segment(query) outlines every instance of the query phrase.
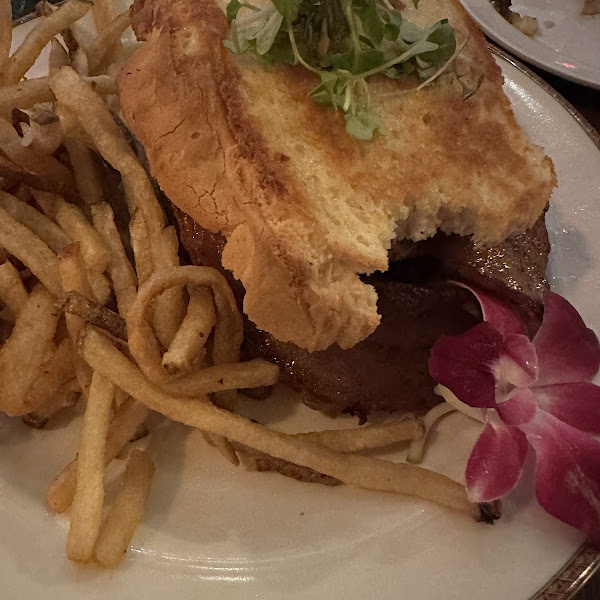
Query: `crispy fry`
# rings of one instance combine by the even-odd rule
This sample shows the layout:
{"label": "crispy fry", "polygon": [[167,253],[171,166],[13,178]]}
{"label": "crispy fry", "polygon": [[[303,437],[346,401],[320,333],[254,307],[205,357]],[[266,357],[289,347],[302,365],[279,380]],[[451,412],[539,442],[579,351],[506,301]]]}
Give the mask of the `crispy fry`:
{"label": "crispy fry", "polygon": [[242,322],[235,299],[224,277],[215,269],[209,267],[183,266],[154,274],[151,279],[141,286],[135,304],[127,317],[132,319],[133,329],[136,330],[135,341],[130,340],[134,356],[139,353],[139,359],[145,362],[144,355],[150,356],[154,353],[153,362],[157,357],[156,339],[153,343],[147,335],[151,332],[146,320],[146,313],[153,299],[170,287],[192,284],[211,288],[218,319],[214,331],[214,364],[220,364],[238,361],[243,335]]}
{"label": "crispy fry", "polygon": [[121,562],[126,552],[134,532],[141,519],[149,493],[155,468],[154,464],[147,453],[139,450],[133,450],[128,461],[122,482],[122,486],[102,526],[94,552],[98,564],[106,568],[114,568]]}
{"label": "crispy fry", "polygon": [[[62,286],[65,292],[69,292],[73,291],[78,292],[85,297],[91,298],[91,291],[87,280],[79,243],[75,242],[65,247],[58,257],[59,270],[61,278]],[[75,363],[75,371],[78,382],[84,394],[86,395],[90,385],[92,376],[91,369],[77,356]],[[78,336],[85,325],[85,321],[79,316],[72,314],[65,314],[66,324],[71,342],[76,345]]]}
{"label": "crispy fry", "polygon": [[[50,397],[48,401],[39,406],[36,410],[25,415],[22,419],[25,424],[36,429],[41,429],[61,410],[73,407],[77,402],[81,395],[81,390],[75,377],[67,381]],[[77,476],[74,472],[74,480]]]}
{"label": "crispy fry", "polygon": [[78,457],[76,490],[71,509],[70,528],[67,543],[67,557],[75,561],[87,562],[91,559],[94,546],[100,529],[104,499],[104,461],[107,432],[109,427],[111,406],[115,391],[115,386],[98,373],[94,372],[89,393],[82,429]]}
{"label": "crispy fry", "polygon": [[64,29],[85,15],[90,8],[91,4],[82,0],[70,0],[49,16],[40,18],[35,27],[31,30],[22,43],[4,65],[2,76],[2,81],[5,85],[19,82],[32,65],[47,44]]}
{"label": "crispy fry", "polygon": [[59,298],[56,305],[62,310],[68,313],[77,315],[85,321],[103,329],[108,332],[111,336],[124,341],[127,340],[126,320],[118,314],[79,293],[75,291],[70,291]]}
{"label": "crispy fry", "polygon": [[58,321],[59,313],[54,306],[54,298],[44,287],[38,286],[33,291],[25,305],[18,315],[15,325],[10,337],[0,351],[0,408],[10,416],[24,415],[36,407],[29,404],[31,399],[27,394],[37,378],[43,363],[47,360]]}
{"label": "crispy fry", "polygon": [[49,57],[49,75],[51,76],[55,74],[58,70],[64,66],[68,66],[70,63],[69,57],[66,50],[56,37],[51,40],[51,45]]}
{"label": "crispy fry", "polygon": [[105,304],[110,296],[110,284],[102,273],[108,261],[108,252],[99,236],[85,217],[79,208],[65,201],[61,197],[51,193],[37,190],[32,190],[36,200],[46,214],[53,217],[60,225],[63,231],[72,239],[80,243],[82,254],[87,267],[86,274],[91,294],[100,304]]}
{"label": "crispy fry", "polygon": [[46,243],[51,250],[57,253],[61,251],[64,247],[72,241],[66,233],[48,217],[33,207],[13,196],[4,192],[0,192],[0,207],[16,220],[28,228],[44,242]]}
{"label": "crispy fry", "polygon": [[48,360],[43,365],[38,376],[27,393],[27,398],[26,402],[29,412],[37,412],[50,402],[53,396],[58,393],[59,389],[72,378],[74,374],[72,345],[69,339],[64,339],[59,345]]}
{"label": "crispy fry", "polygon": [[[153,324],[157,337],[164,348],[168,348],[180,327],[184,314],[183,289],[181,285],[168,288],[155,299],[153,310]],[[154,272],[162,270],[166,271],[179,266],[178,247],[179,242],[175,229],[170,226],[162,230],[157,238],[151,242],[150,248],[153,255]]]}
{"label": "crispy fry", "polygon": [[[129,10],[120,14],[105,26],[99,29],[100,33],[99,38],[89,52],[88,57],[89,72],[92,74],[102,72],[114,60],[116,53],[122,48],[121,37],[130,25],[131,21]],[[94,5],[96,8],[97,0]],[[113,3],[110,3],[111,8]]]}
{"label": "crispy fry", "polygon": [[95,0],[92,9],[92,13],[95,25],[98,33],[102,33],[107,26],[112,22],[115,17],[115,8],[112,0]]}
{"label": "crispy fry", "polygon": [[[51,80],[47,77],[33,79],[20,81],[19,83],[8,86],[0,86],[0,115],[5,117],[16,107],[23,109],[27,109],[39,103],[50,102],[54,100],[54,96],[49,84]],[[114,94],[118,91],[114,78],[106,75],[101,76],[85,78],[85,80],[98,94]]]}
{"label": "crispy fry", "polygon": [[309,483],[318,483],[328,486],[334,486],[342,484],[342,482],[330,476],[321,474],[307,467],[303,467],[290,462],[282,460],[260,452],[236,442],[233,446],[235,451],[239,453],[239,460],[243,465],[245,470],[262,472],[267,471],[277,472],[285,476],[301,481]]}
{"label": "crispy fry", "polygon": [[[80,246],[80,242],[73,242],[65,247],[62,252],[58,255],[59,265],[59,270],[61,278],[62,286],[65,292],[75,291],[88,298],[91,298],[91,291],[85,273],[85,268]],[[71,321],[81,318],[77,317]],[[76,338],[72,341],[76,342]]]}
{"label": "crispy fry", "polygon": [[24,109],[39,103],[52,101],[54,97],[49,85],[49,78],[40,78],[38,79],[25,80],[13,85],[0,87],[0,115],[4,116],[8,114],[13,108],[18,107]]}
{"label": "crispy fry", "polygon": [[[158,272],[139,289],[138,294],[127,315],[128,335],[130,351],[146,376],[162,388],[181,395],[197,396],[226,390],[272,385],[278,380],[279,368],[259,358],[245,363],[237,363],[243,333],[241,319],[234,297],[223,276],[217,270],[207,267],[185,266]],[[147,320],[147,315],[153,300],[171,286],[191,283],[211,288],[218,317],[213,335],[213,361],[215,366],[195,372],[181,378],[174,378],[167,375],[162,368],[159,345]]]}
{"label": "crispy fry", "polygon": [[[194,373],[187,377],[180,379],[163,378],[159,385],[163,389],[172,393],[194,397],[209,394],[217,394],[231,390],[244,389],[275,385],[279,377],[279,366],[262,359],[253,359],[245,362],[235,363],[223,363],[206,368]],[[219,401],[218,405],[229,408]]]}
{"label": "crispy fry", "polygon": [[59,196],[50,193],[33,190],[34,197],[44,212],[58,223],[68,236],[73,240],[79,242],[84,262],[89,269],[103,274],[109,260],[109,254],[101,238],[80,209],[76,206],[67,202]]}
{"label": "crispy fry", "polygon": [[384,423],[367,425],[359,428],[340,430],[333,430],[296,434],[297,438],[319,443],[333,450],[340,452],[355,452],[367,449],[383,447],[400,441],[421,439],[424,434],[423,424],[417,419],[408,417],[408,419],[389,421]]}
{"label": "crispy fry", "polygon": [[111,290],[110,283],[106,277],[102,274],[88,269],[86,274],[93,298],[97,302],[102,305],[106,304],[110,298]]}
{"label": "crispy fry", "polygon": [[99,76],[82,77],[82,80],[89,85],[92,91],[98,94],[109,95],[113,95],[118,93],[118,88],[114,76],[108,75],[97,75]]}
{"label": "crispy fry", "polygon": [[41,239],[7,213],[4,209],[0,208],[0,245],[27,266],[31,271],[53,294],[57,295],[61,293],[62,289],[58,266],[58,261],[56,255]]}
{"label": "crispy fry", "polygon": [[93,224],[109,251],[109,262],[106,270],[110,276],[114,289],[120,314],[125,316],[135,297],[137,290],[136,277],[135,272],[125,252],[122,241],[115,224],[112,208],[106,203],[91,206]]}
{"label": "crispy fry", "polygon": [[[105,448],[105,464],[109,464],[122,450],[126,444],[130,441],[140,426],[147,418],[149,411],[145,405],[130,398],[122,403],[115,414],[111,422]],[[48,506],[56,513],[60,514],[67,510],[72,502],[76,487],[77,459],[75,459],[62,470],[49,487],[46,498]]]}
{"label": "crispy fry", "polygon": [[27,303],[29,296],[23,284],[18,271],[7,259],[0,266],[0,296],[10,314],[12,322]]}
{"label": "crispy fry", "polygon": [[56,513],[61,514],[69,508],[72,502],[75,492],[77,481],[77,459],[74,459],[57,475],[50,485],[46,495],[46,501],[50,509]]}
{"label": "crispy fry", "polygon": [[164,228],[164,216],[147,174],[131,150],[101,97],[97,94],[70,67],[64,67],[52,79],[51,86],[58,100],[73,111],[82,126],[92,138],[99,152],[110,165],[121,173],[131,215],[139,208],[143,211],[150,236],[154,236]]}
{"label": "crispy fry", "polygon": [[207,443],[218,450],[225,459],[235,466],[239,466],[240,461],[231,443],[225,437],[207,432],[202,432],[202,434]]}
{"label": "crispy fry", "polygon": [[153,258],[150,246],[150,238],[143,212],[140,210],[136,210],[131,218],[129,226],[131,242],[135,259],[135,268],[137,275],[138,285],[140,286],[150,278],[154,270]]}
{"label": "crispy fry", "polygon": [[74,174],[77,189],[83,201],[89,205],[99,204],[104,201],[101,178],[93,158],[93,152],[83,140],[79,125],[71,111],[65,107],[59,106],[57,110],[64,133],[64,142]]}
{"label": "crispy fry", "polygon": [[30,173],[41,177],[49,181],[58,188],[63,189],[70,190],[74,189],[74,182],[69,170],[57,160],[53,157],[37,153],[31,148],[23,146],[21,139],[16,131],[8,120],[0,118],[0,149],[17,166]]}
{"label": "crispy fry", "polygon": [[409,495],[432,501],[480,520],[487,517],[487,507],[470,503],[464,487],[444,476],[412,465],[400,464],[355,454],[342,454],[328,449],[324,446],[267,429],[238,415],[218,408],[208,403],[167,394],[147,381],[141,372],[102,334],[87,326],[80,339],[80,351],[87,362],[115,384],[146,405],[171,419],[245,445],[275,457],[313,469],[317,472],[332,476],[341,481],[369,489]]}
{"label": "crispy fry", "polygon": [[170,374],[184,373],[190,370],[195,360],[200,358],[207,340],[216,322],[216,313],[212,293],[207,287],[193,287],[189,292],[189,301],[186,315],[167,352],[163,355],[162,364],[166,372]]}
{"label": "crispy fry", "polygon": [[11,2],[8,0],[0,0],[0,73],[4,72],[5,65],[9,57],[12,37],[12,13]]}

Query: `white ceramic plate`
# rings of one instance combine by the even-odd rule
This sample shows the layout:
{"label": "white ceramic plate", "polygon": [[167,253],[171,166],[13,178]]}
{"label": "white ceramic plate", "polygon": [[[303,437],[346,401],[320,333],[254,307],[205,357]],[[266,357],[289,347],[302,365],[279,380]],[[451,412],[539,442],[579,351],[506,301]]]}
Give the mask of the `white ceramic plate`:
{"label": "white ceramic plate", "polygon": [[539,24],[539,32],[533,38],[529,38],[511,25],[499,15],[488,0],[460,0],[464,6],[485,33],[501,46],[530,63],[550,72],[579,83],[600,89],[600,15],[592,16],[583,16],[579,14],[583,5],[583,0],[513,0],[512,9],[521,14],[536,17]]}
{"label": "white ceramic plate", "polygon": [[[196,433],[176,424],[164,428],[153,438],[150,449],[158,465],[145,520],[135,535],[133,548],[118,571],[110,572],[73,565],[64,556],[67,520],[49,513],[44,503],[45,490],[56,473],[75,455],[78,423],[58,424],[50,431],[36,431],[3,416],[0,420],[0,597],[9,599],[98,600],[107,598],[155,600],[174,595],[179,600],[196,598],[225,599],[326,599],[481,600],[527,600],[558,573],[584,540],[578,532],[544,514],[533,499],[529,476],[505,502],[505,516],[492,528],[424,502],[342,486],[334,488],[299,483],[275,474],[247,473],[228,464]],[[589,325],[600,331],[597,297],[600,290],[600,213],[600,149],[565,107],[531,78],[505,60],[499,59],[506,78],[506,89],[520,124],[533,141],[543,145],[554,160],[560,183],[547,218],[552,244],[550,275],[554,289],[574,302]],[[440,427],[426,465],[461,481],[468,453],[478,433],[478,426],[459,415],[451,415]],[[302,406],[291,393],[281,389],[265,411],[260,403],[248,403],[245,411],[268,425],[286,432],[346,426],[351,419],[332,421]],[[114,484],[109,485],[108,496],[114,492]],[[401,449],[393,456],[402,460]]]}

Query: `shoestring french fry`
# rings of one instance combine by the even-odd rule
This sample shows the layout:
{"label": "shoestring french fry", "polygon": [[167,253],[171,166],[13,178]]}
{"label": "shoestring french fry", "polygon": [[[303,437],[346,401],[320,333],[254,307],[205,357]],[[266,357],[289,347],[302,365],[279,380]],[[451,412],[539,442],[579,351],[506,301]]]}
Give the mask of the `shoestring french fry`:
{"label": "shoestring french fry", "polygon": [[109,261],[107,267],[107,271],[111,279],[117,301],[118,308],[120,315],[126,315],[128,310],[136,296],[137,290],[136,274],[125,252],[122,240],[117,229],[112,208],[106,203],[91,206],[92,220],[95,228],[109,252]]}
{"label": "shoestring french fry", "polygon": [[[217,270],[207,267],[185,266],[155,273],[139,290],[138,294],[127,315],[128,340],[130,352],[146,376],[157,385],[172,392],[188,396],[202,396],[208,393],[240,388],[247,388],[273,385],[278,379],[279,370],[277,366],[258,358],[244,363],[237,362],[243,334],[241,318],[233,295],[223,276]],[[213,366],[179,377],[171,377],[164,371],[158,342],[148,321],[148,316],[153,300],[171,286],[187,284],[210,287],[213,295],[217,316],[213,337]]]}
{"label": "shoestring french fry", "polygon": [[206,442],[211,446],[218,450],[225,459],[236,467],[241,463],[236,452],[231,443],[225,437],[207,432],[203,431],[202,434]]}
{"label": "shoestring french fry", "polygon": [[[79,242],[74,242],[65,247],[58,257],[58,263],[62,287],[61,293],[75,291],[88,298],[92,296],[86,273]],[[78,356],[74,362],[76,377],[83,392],[86,396],[91,383],[92,375],[91,369]],[[66,313],[65,318],[69,337],[72,343],[76,345],[78,336],[85,325],[85,321],[80,316]]]}
{"label": "shoestring french fry", "polygon": [[104,461],[106,441],[110,420],[110,411],[116,387],[96,371],[94,372],[89,392],[82,426],[77,465],[77,483],[70,514],[70,526],[67,542],[67,557],[73,561],[90,562],[102,519],[102,509],[104,502]]}
{"label": "shoestring french fry", "polygon": [[189,300],[185,317],[167,351],[163,356],[162,363],[164,370],[169,374],[173,375],[190,371],[195,361],[204,356],[206,343],[216,322],[216,313],[212,293],[207,287],[190,287],[189,292]]}
{"label": "shoestring french fry", "polygon": [[321,444],[333,450],[346,453],[384,447],[402,441],[422,439],[424,432],[424,426],[418,419],[412,418],[399,419],[378,424],[370,424],[357,428],[341,430],[329,430],[314,432],[295,434],[297,438]]}
{"label": "shoestring french fry", "polygon": [[100,34],[94,46],[89,50],[88,59],[89,73],[93,75],[104,71],[109,64],[114,61],[116,53],[122,48],[121,39],[122,35],[129,27],[131,23],[131,19],[129,9],[120,14],[100,30]]}
{"label": "shoestring french fry", "polygon": [[[185,311],[182,286],[172,286],[161,293],[155,300],[152,309],[152,322],[157,337],[164,348],[168,348],[180,327]],[[150,248],[153,255],[153,261],[154,271],[168,271],[179,266],[178,246],[179,242],[175,228],[170,226],[163,229],[158,235],[156,239],[151,241]]]}
{"label": "shoestring french fry", "polygon": [[[140,208],[148,230],[146,238],[154,240],[150,247],[153,259],[153,270],[157,269],[167,262],[171,265],[170,257],[176,255],[171,246],[168,232],[163,232],[164,216],[151,184],[145,171],[126,142],[101,98],[90,89],[72,69],[65,67],[54,76],[51,86],[59,101],[73,111],[82,126],[92,138],[98,150],[107,161],[121,173],[129,203],[131,213]],[[171,291],[158,305],[165,305],[160,312],[159,333],[162,343],[167,347],[174,336],[183,317],[183,308],[181,300],[181,292]],[[133,243],[134,253],[137,246]],[[137,278],[141,279],[139,271]]]}
{"label": "shoestring french fry", "polygon": [[44,285],[53,294],[58,295],[62,292],[62,288],[58,265],[58,260],[55,253],[36,235],[29,229],[10,216],[4,209],[0,208],[0,246],[24,264]]}
{"label": "shoestring french fry", "polygon": [[29,405],[28,392],[38,376],[43,363],[47,360],[52,349],[52,342],[57,326],[59,313],[54,305],[54,298],[51,293],[39,284],[32,292],[27,302],[17,316],[12,333],[0,351],[0,409],[10,416],[18,416],[28,413],[37,407]]}
{"label": "shoestring french fry", "polygon": [[127,332],[125,319],[116,313],[82,294],[75,291],[70,291],[58,298],[57,307],[67,313],[79,316],[86,322],[88,322],[108,332],[112,337],[127,342]]}
{"label": "shoestring french fry", "polygon": [[58,413],[64,409],[73,407],[77,402],[81,395],[81,390],[75,377],[67,381],[50,397],[48,401],[40,405],[36,410],[26,414],[22,418],[23,422],[32,428],[41,429]]}
{"label": "shoestring french fry", "polygon": [[82,200],[89,206],[104,202],[101,178],[93,158],[93,152],[85,142],[82,133],[78,131],[80,127],[74,116],[68,108],[58,105],[57,110],[64,133],[64,143],[73,171],[77,189]]}
{"label": "shoestring french fry", "polygon": [[103,273],[108,265],[109,253],[100,236],[78,207],[67,202],[58,195],[37,190],[32,190],[36,201],[47,215],[55,220],[69,237],[80,244],[80,248],[86,268],[85,274],[89,284],[91,296],[101,304],[105,304],[110,296],[110,285]]}
{"label": "shoestring french fry", "polygon": [[122,481],[120,490],[102,526],[94,551],[96,561],[101,566],[107,568],[116,568],[123,559],[135,530],[141,519],[150,490],[155,468],[154,464],[146,452],[138,450],[133,450],[129,458]]}
{"label": "shoestring french fry", "polygon": [[59,42],[57,38],[53,38],[50,43],[49,64],[49,75],[50,77],[56,73],[62,67],[70,65],[70,60],[68,54],[63,45]]}
{"label": "shoestring french fry", "polygon": [[83,0],[70,0],[49,16],[38,19],[36,24],[10,58],[5,62],[0,80],[4,85],[18,83],[33,64],[47,44],[64,29],[84,16],[91,7],[91,3]]}
{"label": "shoestring french fry", "polygon": [[474,504],[469,501],[464,487],[443,475],[416,466],[358,455],[335,452],[320,444],[303,440],[268,429],[234,413],[220,409],[209,403],[175,396],[162,391],[147,380],[141,371],[102,334],[87,326],[79,338],[79,348],[88,364],[149,408],[173,420],[245,445],[264,453],[306,467],[353,485],[373,490],[392,492],[429,500],[480,520],[485,519],[490,512],[496,515],[499,509],[498,505]]}
{"label": "shoestring french fry", "polygon": [[103,34],[104,30],[115,18],[115,7],[112,0],[94,0],[92,8],[92,13],[95,25],[98,33]]}
{"label": "shoestring french fry", "polygon": [[36,201],[47,215],[55,220],[69,237],[80,244],[81,253],[86,266],[86,275],[92,296],[101,304],[105,304],[110,296],[111,291],[109,282],[103,274],[108,264],[109,258],[109,253],[98,233],[77,206],[67,202],[58,195],[37,190],[32,190]]}
{"label": "shoestring french fry", "polygon": [[[149,410],[144,404],[129,398],[118,408],[110,423],[105,449],[105,465],[109,464],[123,449],[132,438],[140,426],[148,418]],[[47,504],[56,514],[61,514],[71,506],[75,491],[77,478],[77,457],[58,474],[49,487],[46,497]]]}
{"label": "shoestring french fry", "polygon": [[140,210],[136,210],[130,220],[129,227],[131,244],[134,255],[138,286],[143,285],[152,275],[154,271],[153,254],[151,250],[151,240],[145,218],[144,213]]}
{"label": "shoestring french fry", "polygon": [[5,210],[8,214],[20,223],[25,226],[40,238],[53,252],[58,253],[67,245],[73,241],[59,226],[43,213],[39,211],[25,202],[10,194],[4,192],[0,192],[0,207]]}
{"label": "shoestring french fry", "polygon": [[[0,86],[0,117],[8,117],[13,108],[27,109],[32,107],[37,104],[54,101],[54,94],[50,88],[50,77],[43,77],[34,79],[24,80],[9,86]],[[87,77],[83,79],[99,94],[116,94],[118,90],[114,78],[107,75],[102,75],[94,77]]]}
{"label": "shoestring french fry", "polygon": [[28,408],[28,413],[36,412],[38,413],[45,408],[62,386],[72,379],[74,375],[73,362],[74,357],[70,340],[66,337],[58,346],[49,359],[45,362],[40,371],[38,376],[27,393],[26,403]]}
{"label": "shoestring french fry", "polygon": [[8,311],[13,322],[18,314],[19,314],[28,301],[29,295],[23,283],[19,273],[12,263],[6,259],[0,265],[0,298],[5,305],[6,310]]}
{"label": "shoestring french fry", "polygon": [[132,215],[137,208],[143,211],[150,236],[154,236],[164,228],[164,215],[155,195],[152,185],[144,169],[127,143],[100,95],[95,92],[69,67],[63,67],[51,80],[51,87],[58,101],[71,109],[82,126],[93,140],[96,147],[105,160],[122,175],[130,212]]}
{"label": "shoestring french fry", "polygon": [[33,189],[34,197],[46,215],[55,220],[72,240],[80,243],[81,252],[85,263],[88,268],[99,273],[104,273],[110,257],[108,251],[99,235],[80,209],[76,206],[67,202],[58,195]]}

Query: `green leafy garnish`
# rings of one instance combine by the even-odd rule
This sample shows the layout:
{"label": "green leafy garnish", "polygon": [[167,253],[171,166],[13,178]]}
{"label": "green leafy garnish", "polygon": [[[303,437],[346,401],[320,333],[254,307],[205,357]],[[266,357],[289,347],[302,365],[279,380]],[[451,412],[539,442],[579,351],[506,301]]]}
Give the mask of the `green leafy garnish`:
{"label": "green leafy garnish", "polygon": [[392,0],[272,0],[262,8],[237,0],[231,0],[227,7],[227,16],[232,28],[225,45],[236,54],[250,52],[258,59],[269,64],[281,63],[298,64],[320,76],[321,82],[310,94],[319,103],[331,106],[344,114],[347,133],[361,140],[371,140],[375,132],[385,134],[384,124],[371,108],[367,78],[379,74],[392,78],[409,75],[418,77],[422,82],[433,81],[457,55],[455,32],[446,20],[442,20],[428,28],[422,28],[404,18],[401,12],[395,8]]}

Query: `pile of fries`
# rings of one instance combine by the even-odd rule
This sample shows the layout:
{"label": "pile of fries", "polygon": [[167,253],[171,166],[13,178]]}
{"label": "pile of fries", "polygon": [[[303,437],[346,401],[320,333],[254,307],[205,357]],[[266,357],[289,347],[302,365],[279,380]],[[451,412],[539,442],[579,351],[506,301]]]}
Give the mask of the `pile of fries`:
{"label": "pile of fries", "polygon": [[[155,468],[147,451],[129,448],[129,442],[153,431],[143,427],[152,411],[202,431],[206,439],[236,466],[245,448],[361,487],[422,497],[483,520],[491,509],[469,503],[464,487],[432,471],[361,455],[356,452],[401,441],[423,439],[423,422],[412,417],[349,430],[287,435],[268,429],[235,413],[238,390],[276,385],[279,367],[260,359],[240,363],[243,323],[234,296],[221,273],[208,267],[180,266],[177,232],[166,220],[149,178],[117,120],[119,104],[114,77],[130,51],[120,41],[130,22],[128,12],[116,15],[110,0],[70,0],[59,8],[40,3],[40,17],[17,51],[9,57],[12,26],[9,0],[0,0],[0,283],[2,346],[0,352],[0,410],[40,429],[60,411],[70,410],[78,401],[85,405],[78,454],[49,485],[46,502],[56,514],[71,510],[66,553],[71,560],[114,568],[122,559],[143,513]],[[105,506],[104,489],[105,467],[119,457],[128,456],[120,490],[110,508]],[[48,77],[23,79],[46,44],[51,44]],[[97,35],[84,41],[78,22],[91,10]],[[127,215],[122,224],[114,215]]]}

